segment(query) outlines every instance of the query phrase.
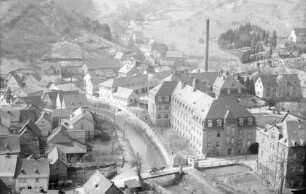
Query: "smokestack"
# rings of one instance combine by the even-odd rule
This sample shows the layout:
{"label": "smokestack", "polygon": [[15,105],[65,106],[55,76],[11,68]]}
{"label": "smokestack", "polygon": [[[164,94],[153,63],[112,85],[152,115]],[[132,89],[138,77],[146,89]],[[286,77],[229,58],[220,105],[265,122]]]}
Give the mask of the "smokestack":
{"label": "smokestack", "polygon": [[209,19],[207,19],[206,22],[206,43],[205,58],[205,72],[208,72],[208,62],[209,46]]}

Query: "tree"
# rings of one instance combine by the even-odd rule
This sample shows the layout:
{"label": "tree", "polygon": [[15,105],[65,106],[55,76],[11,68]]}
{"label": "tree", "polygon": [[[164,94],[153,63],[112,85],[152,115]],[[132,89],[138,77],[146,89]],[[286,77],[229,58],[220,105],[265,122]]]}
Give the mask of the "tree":
{"label": "tree", "polygon": [[6,92],[6,102],[9,103],[11,102],[11,100],[13,97],[12,93],[14,93],[10,90],[12,89],[9,87]]}
{"label": "tree", "polygon": [[142,176],[142,160],[140,156],[139,157],[139,153],[137,153],[136,158],[136,163],[137,161],[136,166],[136,172],[140,183],[143,188],[144,185],[144,180]]}

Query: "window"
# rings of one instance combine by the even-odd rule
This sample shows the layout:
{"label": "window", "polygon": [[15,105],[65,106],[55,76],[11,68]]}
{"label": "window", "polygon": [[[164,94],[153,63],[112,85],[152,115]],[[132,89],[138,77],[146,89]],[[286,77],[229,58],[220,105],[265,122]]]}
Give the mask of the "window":
{"label": "window", "polygon": [[252,118],[248,118],[248,125],[252,125],[253,123],[253,119]]}
{"label": "window", "polygon": [[227,94],[230,94],[230,89],[227,89]]}
{"label": "window", "polygon": [[35,181],[37,183],[39,183],[39,178],[36,178]]}
{"label": "window", "polygon": [[169,102],[169,96],[165,96],[165,102]]}
{"label": "window", "polygon": [[164,105],[164,110],[169,110],[169,105]]}
{"label": "window", "polygon": [[158,105],[157,108],[158,110],[162,110],[162,106],[160,105]]}
{"label": "window", "polygon": [[217,137],[220,137],[220,131],[217,131]]}
{"label": "window", "polygon": [[244,119],[243,118],[239,118],[239,125],[242,126],[243,126]]}
{"label": "window", "polygon": [[157,116],[157,119],[161,119],[161,115],[159,113]]}
{"label": "window", "polygon": [[157,102],[162,102],[162,97],[160,95],[157,99]]}
{"label": "window", "polygon": [[212,120],[208,120],[208,127],[212,127]]}
{"label": "window", "polygon": [[217,127],[222,127],[222,121],[223,120],[219,119],[217,121]]}
{"label": "window", "polygon": [[169,118],[168,114],[164,114],[164,117],[162,118],[167,119]]}

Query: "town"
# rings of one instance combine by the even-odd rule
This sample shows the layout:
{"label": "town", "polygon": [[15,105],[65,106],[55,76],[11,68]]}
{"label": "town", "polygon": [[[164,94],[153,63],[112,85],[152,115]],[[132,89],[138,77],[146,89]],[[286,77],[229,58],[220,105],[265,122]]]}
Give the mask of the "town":
{"label": "town", "polygon": [[[147,18],[143,21],[130,19],[120,44],[111,43],[105,36],[111,37],[109,27],[84,19],[94,35],[82,36],[74,39],[62,38],[50,43],[50,49],[38,48],[40,57],[33,57],[34,49],[29,46],[24,49],[15,45],[14,51],[1,50],[0,139],[0,194],[56,194],[65,193],[69,194],[172,193],[238,193],[281,193],[292,194],[305,193],[306,116],[306,26],[294,26],[286,36],[278,36],[277,29],[270,32],[248,21],[239,27],[225,31],[216,39],[211,36],[214,19],[205,18],[202,22],[206,30],[199,42],[203,46],[202,57],[196,57],[143,32]],[[54,14],[58,2],[51,0],[39,2],[28,0],[19,6],[29,11],[40,6]],[[7,17],[1,17],[1,24],[7,28],[1,34],[1,47],[10,48],[3,38],[10,25],[23,25],[13,21],[22,16],[15,16],[12,11]],[[211,60],[216,44],[229,60],[216,65]],[[73,30],[57,31],[56,22],[50,24],[55,34],[65,33],[70,34]],[[27,53],[32,56],[23,60],[16,54]],[[4,0],[0,5],[9,5],[10,0]],[[103,30],[108,33],[101,38],[99,33]],[[62,19],[54,19],[60,24]],[[18,10],[19,15],[26,13]],[[232,62],[235,58],[239,63]]]}

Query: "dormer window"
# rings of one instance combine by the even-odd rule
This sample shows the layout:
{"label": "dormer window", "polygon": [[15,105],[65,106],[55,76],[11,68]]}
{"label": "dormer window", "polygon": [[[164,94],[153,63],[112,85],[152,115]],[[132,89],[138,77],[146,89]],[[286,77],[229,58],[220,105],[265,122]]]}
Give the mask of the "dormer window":
{"label": "dormer window", "polygon": [[253,123],[253,119],[252,118],[248,118],[248,125],[252,125]]}
{"label": "dormer window", "polygon": [[162,97],[160,95],[157,99],[157,102],[162,102]]}
{"label": "dormer window", "polygon": [[243,126],[244,120],[243,118],[239,118],[239,125],[242,126]]}
{"label": "dormer window", "polygon": [[208,120],[207,123],[208,123],[208,127],[212,127],[212,120]]}
{"label": "dormer window", "polygon": [[169,102],[169,96],[165,96],[165,102]]}
{"label": "dormer window", "polygon": [[217,127],[222,127],[222,121],[223,120],[219,119],[217,121]]}

